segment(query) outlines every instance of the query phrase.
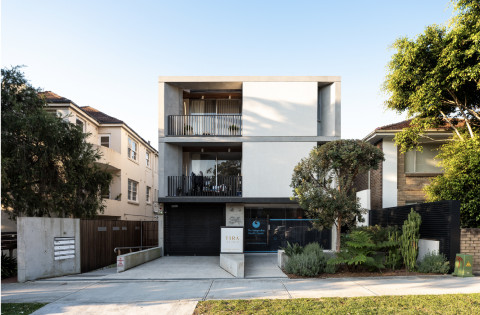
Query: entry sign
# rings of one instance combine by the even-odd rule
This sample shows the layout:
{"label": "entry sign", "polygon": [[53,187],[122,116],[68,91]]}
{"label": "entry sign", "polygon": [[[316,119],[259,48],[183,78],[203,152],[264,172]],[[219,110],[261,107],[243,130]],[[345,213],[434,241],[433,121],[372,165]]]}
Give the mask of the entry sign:
{"label": "entry sign", "polygon": [[243,243],[244,227],[221,227],[221,253],[243,253],[243,247],[244,241]]}

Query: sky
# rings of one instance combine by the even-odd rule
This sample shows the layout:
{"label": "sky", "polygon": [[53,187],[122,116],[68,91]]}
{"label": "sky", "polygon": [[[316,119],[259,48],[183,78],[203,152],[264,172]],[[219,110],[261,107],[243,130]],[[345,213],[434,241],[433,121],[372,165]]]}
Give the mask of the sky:
{"label": "sky", "polygon": [[258,0],[254,1],[186,1],[106,0],[98,1],[3,0],[1,10],[1,68],[24,64],[23,72],[33,86],[56,93],[71,100],[80,106],[91,106],[109,115],[122,120],[157,148],[158,104],[158,76],[214,76],[264,76],[342,76],[342,139],[363,138],[377,127],[404,120],[405,116],[385,109],[383,104],[387,96],[380,89],[386,74],[386,67],[394,51],[390,47],[397,38],[406,36],[412,38],[421,33],[427,25],[445,23],[454,14],[449,0],[311,1]]}

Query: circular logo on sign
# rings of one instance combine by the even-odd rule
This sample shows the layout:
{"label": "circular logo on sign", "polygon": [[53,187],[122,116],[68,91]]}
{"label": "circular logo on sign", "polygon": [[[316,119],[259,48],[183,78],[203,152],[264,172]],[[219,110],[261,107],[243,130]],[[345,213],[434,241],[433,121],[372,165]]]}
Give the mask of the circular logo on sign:
{"label": "circular logo on sign", "polygon": [[254,220],[256,221],[253,221],[252,226],[255,228],[259,228],[260,226],[260,222],[258,220]]}

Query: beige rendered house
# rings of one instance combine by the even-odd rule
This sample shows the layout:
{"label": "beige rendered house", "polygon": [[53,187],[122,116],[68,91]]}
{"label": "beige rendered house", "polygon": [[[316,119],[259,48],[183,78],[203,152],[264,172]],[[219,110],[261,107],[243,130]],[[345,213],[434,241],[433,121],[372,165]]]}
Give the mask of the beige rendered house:
{"label": "beige rendered house", "polygon": [[85,133],[89,133],[87,141],[91,143],[101,152],[102,156],[98,163],[105,167],[113,176],[109,194],[104,196],[105,212],[98,218],[129,220],[153,220],[155,215],[153,211],[157,206],[158,186],[157,168],[158,164],[158,153],[155,149],[124,122],[88,106],[79,106],[70,100],[47,90],[41,94],[46,100],[49,107],[47,110],[54,111],[60,116],[81,127]]}

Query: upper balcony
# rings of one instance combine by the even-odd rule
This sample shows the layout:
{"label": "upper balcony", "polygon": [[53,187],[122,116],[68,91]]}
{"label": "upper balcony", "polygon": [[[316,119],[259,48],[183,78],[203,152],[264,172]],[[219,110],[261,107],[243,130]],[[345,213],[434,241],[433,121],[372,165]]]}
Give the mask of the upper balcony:
{"label": "upper balcony", "polygon": [[172,115],[168,116],[168,136],[242,136],[242,114],[203,114],[201,115]]}
{"label": "upper balcony", "polygon": [[102,165],[107,168],[106,169],[106,170],[112,172],[116,172],[120,170],[121,168],[121,154],[118,152],[110,148],[101,145],[93,144],[94,148],[99,150],[101,157],[96,163]]}

